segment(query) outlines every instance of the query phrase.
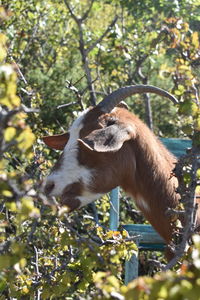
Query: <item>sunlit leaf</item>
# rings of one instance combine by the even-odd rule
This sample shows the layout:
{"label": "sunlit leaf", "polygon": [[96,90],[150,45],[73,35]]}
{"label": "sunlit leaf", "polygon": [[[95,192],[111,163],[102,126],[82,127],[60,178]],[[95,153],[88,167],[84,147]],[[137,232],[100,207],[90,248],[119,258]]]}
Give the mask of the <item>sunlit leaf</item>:
{"label": "sunlit leaf", "polygon": [[25,128],[17,138],[16,140],[18,141],[18,148],[23,151],[25,151],[32,146],[35,140],[35,135],[34,135],[29,127],[28,127],[26,128]]}
{"label": "sunlit leaf", "polygon": [[15,137],[16,133],[16,129],[13,127],[7,127],[4,132],[4,135],[5,141],[9,142],[10,141]]}
{"label": "sunlit leaf", "polygon": [[199,46],[199,39],[198,32],[194,32],[192,35],[192,43],[195,47],[196,48],[200,47]]}

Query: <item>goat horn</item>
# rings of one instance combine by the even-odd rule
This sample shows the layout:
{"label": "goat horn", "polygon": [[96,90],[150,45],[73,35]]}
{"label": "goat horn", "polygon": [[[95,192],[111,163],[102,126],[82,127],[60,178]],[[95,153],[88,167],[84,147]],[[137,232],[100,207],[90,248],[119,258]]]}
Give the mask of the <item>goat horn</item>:
{"label": "goat horn", "polygon": [[131,85],[133,86],[128,86],[120,88],[108,95],[97,105],[103,112],[107,113],[111,111],[118,103],[130,96],[135,94],[150,93],[154,93],[159,95],[165,97],[169,98],[174,104],[178,104],[178,100],[175,97],[164,90],[154,86],[148,85]]}

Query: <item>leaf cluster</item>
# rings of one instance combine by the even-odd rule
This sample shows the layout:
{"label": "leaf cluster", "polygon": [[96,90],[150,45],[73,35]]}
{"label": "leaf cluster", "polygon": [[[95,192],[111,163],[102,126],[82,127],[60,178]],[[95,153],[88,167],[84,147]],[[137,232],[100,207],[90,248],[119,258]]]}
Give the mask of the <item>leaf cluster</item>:
{"label": "leaf cluster", "polygon": [[[56,159],[57,153],[44,147],[40,139],[41,135],[65,131],[78,112],[89,105],[90,92],[82,54],[80,50],[81,37],[87,54],[87,65],[98,101],[103,95],[120,86],[138,83],[147,83],[156,85],[173,91],[180,101],[178,108],[155,97],[151,98],[153,111],[154,129],[160,136],[187,137],[192,138],[195,149],[199,149],[200,135],[199,86],[199,1],[168,1],[164,0],[148,1],[102,1],[96,0],[70,1],[70,6],[78,19],[82,19],[82,26],[81,30],[66,5],[67,1],[57,0],[31,1],[5,0],[0,8],[0,20],[4,28],[4,33],[0,33],[0,219],[0,299],[107,299],[196,299],[200,289],[199,274],[200,249],[198,237],[194,237],[194,247],[189,250],[187,260],[173,271],[160,273],[152,277],[147,276],[139,278],[125,287],[123,283],[124,277],[124,260],[129,258],[137,249],[134,243],[125,232],[113,232],[109,230],[109,208],[108,195],[96,202],[99,218],[99,225],[95,224],[91,207],[87,207],[70,215],[61,214],[54,208],[50,208],[44,205],[46,199],[41,190],[41,183]],[[132,205],[130,199],[122,195],[124,200],[122,204],[121,215],[122,222],[145,222]],[[139,97],[128,100],[129,107],[145,120],[146,114],[144,100]],[[191,162],[183,170],[183,184],[189,189],[191,182]],[[110,28],[109,26],[116,15],[119,16]]]}

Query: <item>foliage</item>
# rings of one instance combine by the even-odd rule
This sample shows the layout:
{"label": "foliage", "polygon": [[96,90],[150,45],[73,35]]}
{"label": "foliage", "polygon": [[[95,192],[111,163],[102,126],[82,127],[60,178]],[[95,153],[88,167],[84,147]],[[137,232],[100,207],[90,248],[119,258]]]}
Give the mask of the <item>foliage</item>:
{"label": "foliage", "polygon": [[[190,254],[193,259],[193,263],[188,265],[188,261],[184,261],[178,273],[170,271],[159,273],[152,277],[143,276],[133,281],[126,286],[121,286],[117,279],[114,280],[111,276],[107,277],[106,273],[100,273],[95,277],[95,281],[98,288],[100,288],[104,295],[105,299],[124,299],[128,300],[137,299],[145,300],[162,299],[162,300],[167,299],[171,300],[174,299],[185,299],[187,300],[198,299],[200,290],[200,284],[199,280],[200,270],[200,240],[199,236],[194,236],[194,243],[195,245]],[[98,297],[95,299],[99,299]]]}
{"label": "foliage", "polygon": [[[46,200],[41,191],[41,181],[53,163],[58,154],[44,147],[39,137],[44,134],[63,131],[77,114],[82,109],[90,104],[91,86],[98,102],[105,93],[120,86],[136,83],[150,83],[172,91],[181,100],[178,109],[168,102],[152,96],[153,119],[155,132],[162,136],[189,137],[193,139],[193,144],[199,149],[200,134],[199,87],[199,15],[200,7],[198,1],[188,0],[171,2],[166,0],[146,1],[99,1],[31,0],[27,1],[11,0],[3,0],[0,9],[0,20],[4,28],[0,35],[0,195],[1,202],[0,223],[1,232],[0,259],[0,299],[90,299],[197,299],[200,287],[199,277],[200,245],[199,236],[194,236],[194,247],[189,250],[187,260],[183,260],[181,268],[177,266],[174,271],[163,272],[151,277],[141,277],[131,283],[127,287],[123,285],[124,274],[122,262],[138,249],[125,232],[113,232],[108,230],[109,206],[107,195],[96,203],[100,225],[95,224],[91,207],[87,207],[70,215],[44,205]],[[124,197],[121,217],[123,223],[128,221],[143,222],[142,218],[134,211],[129,199]],[[146,110],[139,97],[128,100],[129,107],[145,119]],[[187,189],[191,182],[191,164],[182,175]],[[72,15],[66,3],[74,10]],[[61,108],[57,107],[68,104]]]}

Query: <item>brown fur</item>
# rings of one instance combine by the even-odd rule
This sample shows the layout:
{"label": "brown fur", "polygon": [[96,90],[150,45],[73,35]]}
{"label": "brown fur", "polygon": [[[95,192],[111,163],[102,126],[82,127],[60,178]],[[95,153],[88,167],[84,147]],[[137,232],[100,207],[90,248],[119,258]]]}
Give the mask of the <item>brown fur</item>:
{"label": "brown fur", "polygon": [[[96,175],[93,181],[94,186],[91,188],[98,193],[104,193],[119,185],[135,199],[137,204],[147,219],[153,226],[163,237],[168,242],[171,238],[172,227],[169,219],[166,215],[166,211],[168,207],[175,207],[178,202],[179,196],[175,191],[177,186],[177,182],[176,178],[170,176],[175,164],[176,160],[172,154],[164,147],[143,122],[134,115],[125,109],[121,108],[117,108],[114,112],[107,115],[102,115],[99,119],[99,123],[103,124],[106,118],[115,119],[122,124],[134,124],[135,128],[135,136],[124,144],[122,148],[116,152],[99,153],[90,151],[87,151],[85,147],[80,147],[79,156],[79,163],[97,170]],[[93,116],[95,121],[94,128],[91,120],[89,121],[90,116],[85,121],[88,127],[87,130],[83,129],[81,138],[86,134],[88,135],[96,126],[97,118]],[[141,196],[148,204],[150,210],[146,211],[140,204]],[[90,131],[88,125],[90,125]],[[98,123],[98,128],[100,127]]]}
{"label": "brown fur", "polygon": [[[110,114],[103,114],[97,106],[86,113],[84,121],[84,125],[80,132],[78,156],[79,164],[91,169],[93,173],[93,179],[89,188],[92,193],[106,193],[120,185],[125,191],[133,196],[137,205],[143,213],[146,218],[163,238],[169,243],[171,239],[174,226],[166,212],[169,207],[174,208],[178,204],[180,197],[176,192],[178,184],[176,177],[171,175],[176,163],[176,159],[162,144],[143,122],[136,116],[124,108],[116,107]],[[78,207],[80,203],[73,202],[69,199],[76,199],[76,196],[81,195],[84,188],[80,183],[76,183],[69,189],[67,186],[61,197],[62,204],[71,203],[72,210]],[[111,136],[112,132],[109,126],[113,127],[113,132],[116,132],[117,138]],[[54,168],[58,169],[62,163],[62,157]],[[200,226],[200,208],[198,214],[197,226]],[[116,148],[121,138],[123,141],[120,147]],[[102,145],[98,141],[98,136],[101,139]],[[109,151],[109,146],[111,150],[116,147],[115,151]]]}
{"label": "brown fur", "polygon": [[80,205],[81,204],[79,199],[76,198],[81,195],[82,191],[83,188],[81,183],[80,182],[76,182],[76,183],[71,184],[67,186],[66,187],[63,192],[61,196],[61,205],[67,205],[70,209],[70,211],[74,211],[73,210],[78,208]]}

